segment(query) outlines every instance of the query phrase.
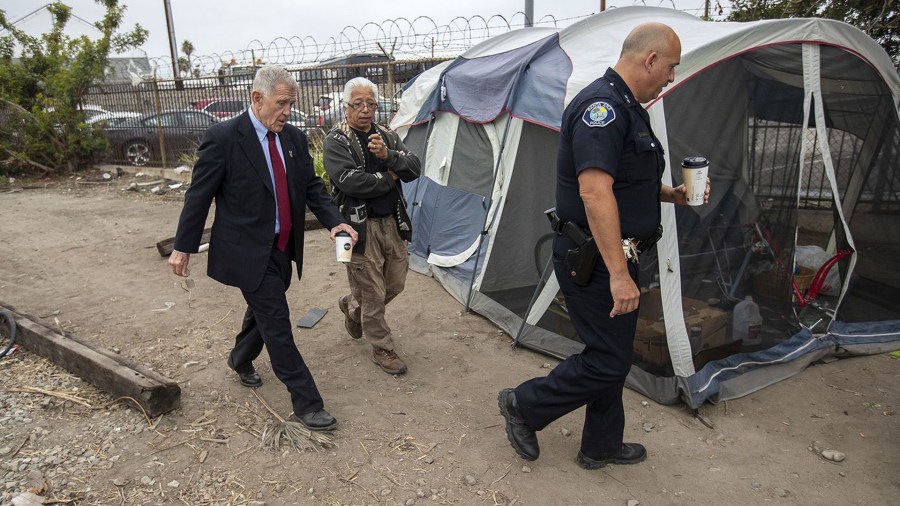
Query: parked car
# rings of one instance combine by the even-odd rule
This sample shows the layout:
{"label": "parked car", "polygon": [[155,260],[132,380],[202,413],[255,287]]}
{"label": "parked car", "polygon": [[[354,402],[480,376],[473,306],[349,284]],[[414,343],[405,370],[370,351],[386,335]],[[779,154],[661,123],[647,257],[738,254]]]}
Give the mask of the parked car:
{"label": "parked car", "polygon": [[308,120],[308,116],[305,112],[292,108],[288,120],[288,122],[295,126],[302,129],[306,127]]}
{"label": "parked car", "polygon": [[86,124],[91,125],[104,126],[107,128],[114,127],[131,118],[136,118],[142,116],[142,113],[123,111],[125,112],[117,112],[105,111],[86,120]]}
{"label": "parked car", "polygon": [[292,109],[288,121],[288,122],[302,130],[310,140],[321,140],[325,133],[323,129],[316,126],[314,118],[302,111],[296,109]]}
{"label": "parked car", "polygon": [[191,106],[195,109],[207,112],[221,119],[227,119],[235,116],[245,111],[249,106],[248,100],[238,99],[205,98],[191,103]]}
{"label": "parked car", "polygon": [[394,115],[399,108],[399,104],[395,101],[387,98],[383,98],[379,100],[379,107],[376,112],[376,117],[375,119],[376,123],[385,125],[389,124]]}
{"label": "parked car", "polygon": [[343,112],[341,107],[342,101],[342,93],[338,92],[326,94],[320,96],[314,109],[316,116],[315,126],[327,130],[331,128],[333,124],[343,118]]}
{"label": "parked car", "polygon": [[160,148],[158,126],[162,128],[167,155],[175,157],[178,153],[189,152],[196,150],[205,131],[214,124],[220,121],[216,116],[201,110],[171,110],[162,112],[158,115],[151,114],[136,118],[127,119],[115,127],[107,128],[106,133],[115,156],[121,156],[134,166],[143,166],[160,156]]}
{"label": "parked car", "polygon": [[[82,112],[85,122],[89,124],[96,118],[110,113],[98,105],[85,104],[78,106],[78,110]],[[55,111],[55,107],[51,106],[46,108],[46,112],[51,113]],[[56,125],[57,132],[60,130],[60,126]]]}
{"label": "parked car", "polygon": [[288,120],[288,122],[304,131],[308,136],[311,129],[316,128],[309,116],[305,112],[292,108]]}
{"label": "parked car", "polygon": [[86,124],[95,118],[104,114],[110,113],[104,109],[100,106],[87,104],[83,104],[79,109],[84,115]]}

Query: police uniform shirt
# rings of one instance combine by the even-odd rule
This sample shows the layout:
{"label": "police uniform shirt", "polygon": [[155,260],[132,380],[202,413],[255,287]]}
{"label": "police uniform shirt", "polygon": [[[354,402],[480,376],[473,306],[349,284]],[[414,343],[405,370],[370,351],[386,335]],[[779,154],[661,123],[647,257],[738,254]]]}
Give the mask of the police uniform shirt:
{"label": "police uniform shirt", "polygon": [[573,221],[588,229],[588,224],[585,209],[579,193],[578,176],[584,169],[595,168],[604,170],[614,178],[613,191],[617,201],[622,237],[646,238],[654,233],[660,221],[659,195],[661,188],[660,178],[664,167],[663,151],[659,142],[650,129],[649,115],[635,99],[626,84],[611,67],[603,77],[594,81],[578,94],[564,111],[560,134],[556,198],[558,215],[562,220]]}

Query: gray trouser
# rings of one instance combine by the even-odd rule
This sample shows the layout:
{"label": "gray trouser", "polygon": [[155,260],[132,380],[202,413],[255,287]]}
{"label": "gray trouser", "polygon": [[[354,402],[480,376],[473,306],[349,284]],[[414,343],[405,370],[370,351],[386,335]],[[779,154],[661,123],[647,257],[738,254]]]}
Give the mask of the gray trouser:
{"label": "gray trouser", "polygon": [[348,280],[351,292],[348,302],[349,311],[352,319],[361,323],[364,337],[374,347],[392,351],[394,347],[391,330],[385,319],[385,306],[404,290],[409,260],[405,241],[400,238],[394,216],[367,219],[365,254],[353,253],[351,260],[347,265]]}

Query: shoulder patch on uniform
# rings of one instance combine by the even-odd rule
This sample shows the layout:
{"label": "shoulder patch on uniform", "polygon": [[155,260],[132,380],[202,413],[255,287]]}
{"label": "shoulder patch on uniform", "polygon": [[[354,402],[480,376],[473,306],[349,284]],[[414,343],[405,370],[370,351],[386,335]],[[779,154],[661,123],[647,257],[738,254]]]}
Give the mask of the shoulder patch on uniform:
{"label": "shoulder patch on uniform", "polygon": [[590,127],[604,127],[614,121],[616,117],[615,111],[609,103],[604,101],[598,101],[589,105],[583,114],[582,119],[585,124]]}

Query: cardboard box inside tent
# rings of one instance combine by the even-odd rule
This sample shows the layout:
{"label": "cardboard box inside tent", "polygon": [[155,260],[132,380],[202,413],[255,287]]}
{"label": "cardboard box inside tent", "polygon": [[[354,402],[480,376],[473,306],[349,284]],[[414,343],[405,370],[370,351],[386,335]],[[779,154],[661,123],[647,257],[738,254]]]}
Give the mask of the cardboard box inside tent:
{"label": "cardboard box inside tent", "polygon": [[[636,334],[634,344],[634,352],[643,360],[655,365],[664,365],[670,363],[670,359],[666,339],[665,323],[663,319],[662,300],[660,289],[645,289],[642,293]],[[698,341],[692,344],[692,353],[697,357],[699,353],[704,364],[717,354],[706,352],[723,347],[730,349],[734,346],[726,342],[729,314],[725,311],[710,306],[705,302],[683,296],[682,301],[686,330],[689,336],[693,328],[700,328]],[[695,357],[695,367],[702,367],[698,362]]]}

